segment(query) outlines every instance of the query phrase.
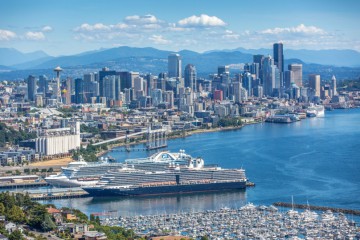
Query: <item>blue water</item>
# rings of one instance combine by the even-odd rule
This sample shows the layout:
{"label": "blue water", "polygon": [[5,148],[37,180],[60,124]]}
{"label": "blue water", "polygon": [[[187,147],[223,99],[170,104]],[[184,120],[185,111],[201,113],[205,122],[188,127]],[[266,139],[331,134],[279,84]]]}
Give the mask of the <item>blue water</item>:
{"label": "blue water", "polygon": [[[117,211],[123,215],[151,214],[169,212],[194,211],[212,209],[217,209],[223,207],[239,207],[247,202],[269,205],[278,201],[290,202],[293,195],[295,203],[304,203],[308,202],[312,205],[317,205],[356,209],[360,209],[360,108],[350,110],[338,110],[327,112],[325,118],[311,118],[290,124],[279,124],[265,123],[246,126],[239,130],[199,134],[168,141],[169,150],[176,151],[183,149],[193,156],[201,156],[209,164],[216,164],[225,168],[244,168],[249,179],[257,184],[255,188],[249,188],[244,192],[234,192],[199,194],[176,196],[133,198],[90,198],[52,201],[55,205],[76,207],[87,213],[109,211]],[[118,152],[114,151],[109,154],[120,161],[129,158],[145,157],[149,153],[143,152]]]}

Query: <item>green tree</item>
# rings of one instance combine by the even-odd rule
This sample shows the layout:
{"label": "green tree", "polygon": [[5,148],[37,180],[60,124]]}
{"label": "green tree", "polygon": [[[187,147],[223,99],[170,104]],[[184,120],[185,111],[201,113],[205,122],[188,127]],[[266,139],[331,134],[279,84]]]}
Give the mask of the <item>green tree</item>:
{"label": "green tree", "polygon": [[0,215],[4,215],[5,213],[5,207],[3,203],[1,201],[0,204]]}
{"label": "green tree", "polygon": [[9,209],[7,216],[10,221],[15,221],[13,222],[20,223],[25,222],[25,214],[21,208],[15,205]]}
{"label": "green tree", "polygon": [[19,230],[16,230],[12,232],[9,236],[9,240],[21,240],[25,239],[22,234]]}
{"label": "green tree", "polygon": [[43,230],[42,227],[43,227],[42,224],[44,222],[45,216],[47,213],[45,206],[38,204],[31,208],[29,212],[30,214],[29,225],[34,228],[41,230]]}
{"label": "green tree", "polygon": [[41,226],[42,226],[43,231],[51,231],[55,229],[56,229],[56,225],[55,224],[51,218],[52,217],[48,214],[45,214],[44,221]]}

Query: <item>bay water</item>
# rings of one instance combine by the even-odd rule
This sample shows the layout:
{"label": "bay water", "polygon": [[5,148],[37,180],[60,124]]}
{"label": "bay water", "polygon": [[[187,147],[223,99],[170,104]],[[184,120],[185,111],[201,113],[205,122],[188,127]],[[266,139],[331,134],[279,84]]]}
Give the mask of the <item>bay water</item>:
{"label": "bay water", "polygon": [[[41,201],[43,203],[52,203],[59,207],[65,206],[79,209],[87,214],[103,212],[115,212],[119,215],[127,216],[196,211],[214,210],[225,207],[237,208],[249,202],[259,205],[270,205],[275,202],[291,202],[292,195],[295,203],[335,207],[360,210],[360,109],[327,111],[324,118],[309,118],[290,124],[284,124],[264,123],[248,125],[238,130],[234,130],[197,134],[184,138],[173,139],[168,141],[168,150],[175,151],[182,149],[194,157],[200,156],[204,159],[206,164],[216,164],[224,168],[244,168],[250,181],[254,182],[257,186],[241,191],[219,192],[151,197],[138,197],[84,198]],[[147,157],[155,152],[135,151],[131,152],[117,151],[123,148],[118,148],[108,154],[120,162],[130,158]],[[137,144],[136,149],[145,147]]]}

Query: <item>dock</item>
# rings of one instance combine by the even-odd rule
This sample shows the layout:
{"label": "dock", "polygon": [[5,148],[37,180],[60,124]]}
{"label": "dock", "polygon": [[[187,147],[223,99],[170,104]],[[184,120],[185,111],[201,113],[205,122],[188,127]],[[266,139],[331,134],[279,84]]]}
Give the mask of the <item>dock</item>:
{"label": "dock", "polygon": [[75,198],[79,198],[88,197],[89,195],[88,193],[83,190],[77,190],[71,191],[73,190],[67,190],[69,191],[56,192],[50,191],[52,192],[36,193],[29,193],[30,198],[33,200],[49,200],[58,199]]}
{"label": "dock", "polygon": [[26,183],[12,183],[0,184],[0,189],[9,189],[24,188],[28,188],[43,187],[48,186],[50,185],[46,182],[28,182]]}
{"label": "dock", "polygon": [[300,209],[308,209],[314,211],[325,211],[330,210],[333,212],[348,214],[360,216],[360,210],[345,209],[339,208],[328,207],[320,206],[316,206],[304,204],[296,204],[281,202],[277,202],[272,205],[279,207],[295,208]]}

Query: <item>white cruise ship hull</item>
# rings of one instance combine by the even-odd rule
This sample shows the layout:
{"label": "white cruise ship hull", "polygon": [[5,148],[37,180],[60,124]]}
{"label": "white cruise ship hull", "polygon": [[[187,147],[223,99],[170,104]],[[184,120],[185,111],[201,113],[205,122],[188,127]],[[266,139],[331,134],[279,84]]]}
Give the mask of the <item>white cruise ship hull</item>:
{"label": "white cruise ship hull", "polygon": [[45,180],[46,182],[55,187],[79,187],[95,185],[99,180],[80,181],[76,179],[70,179],[66,177],[49,177],[45,178]]}

